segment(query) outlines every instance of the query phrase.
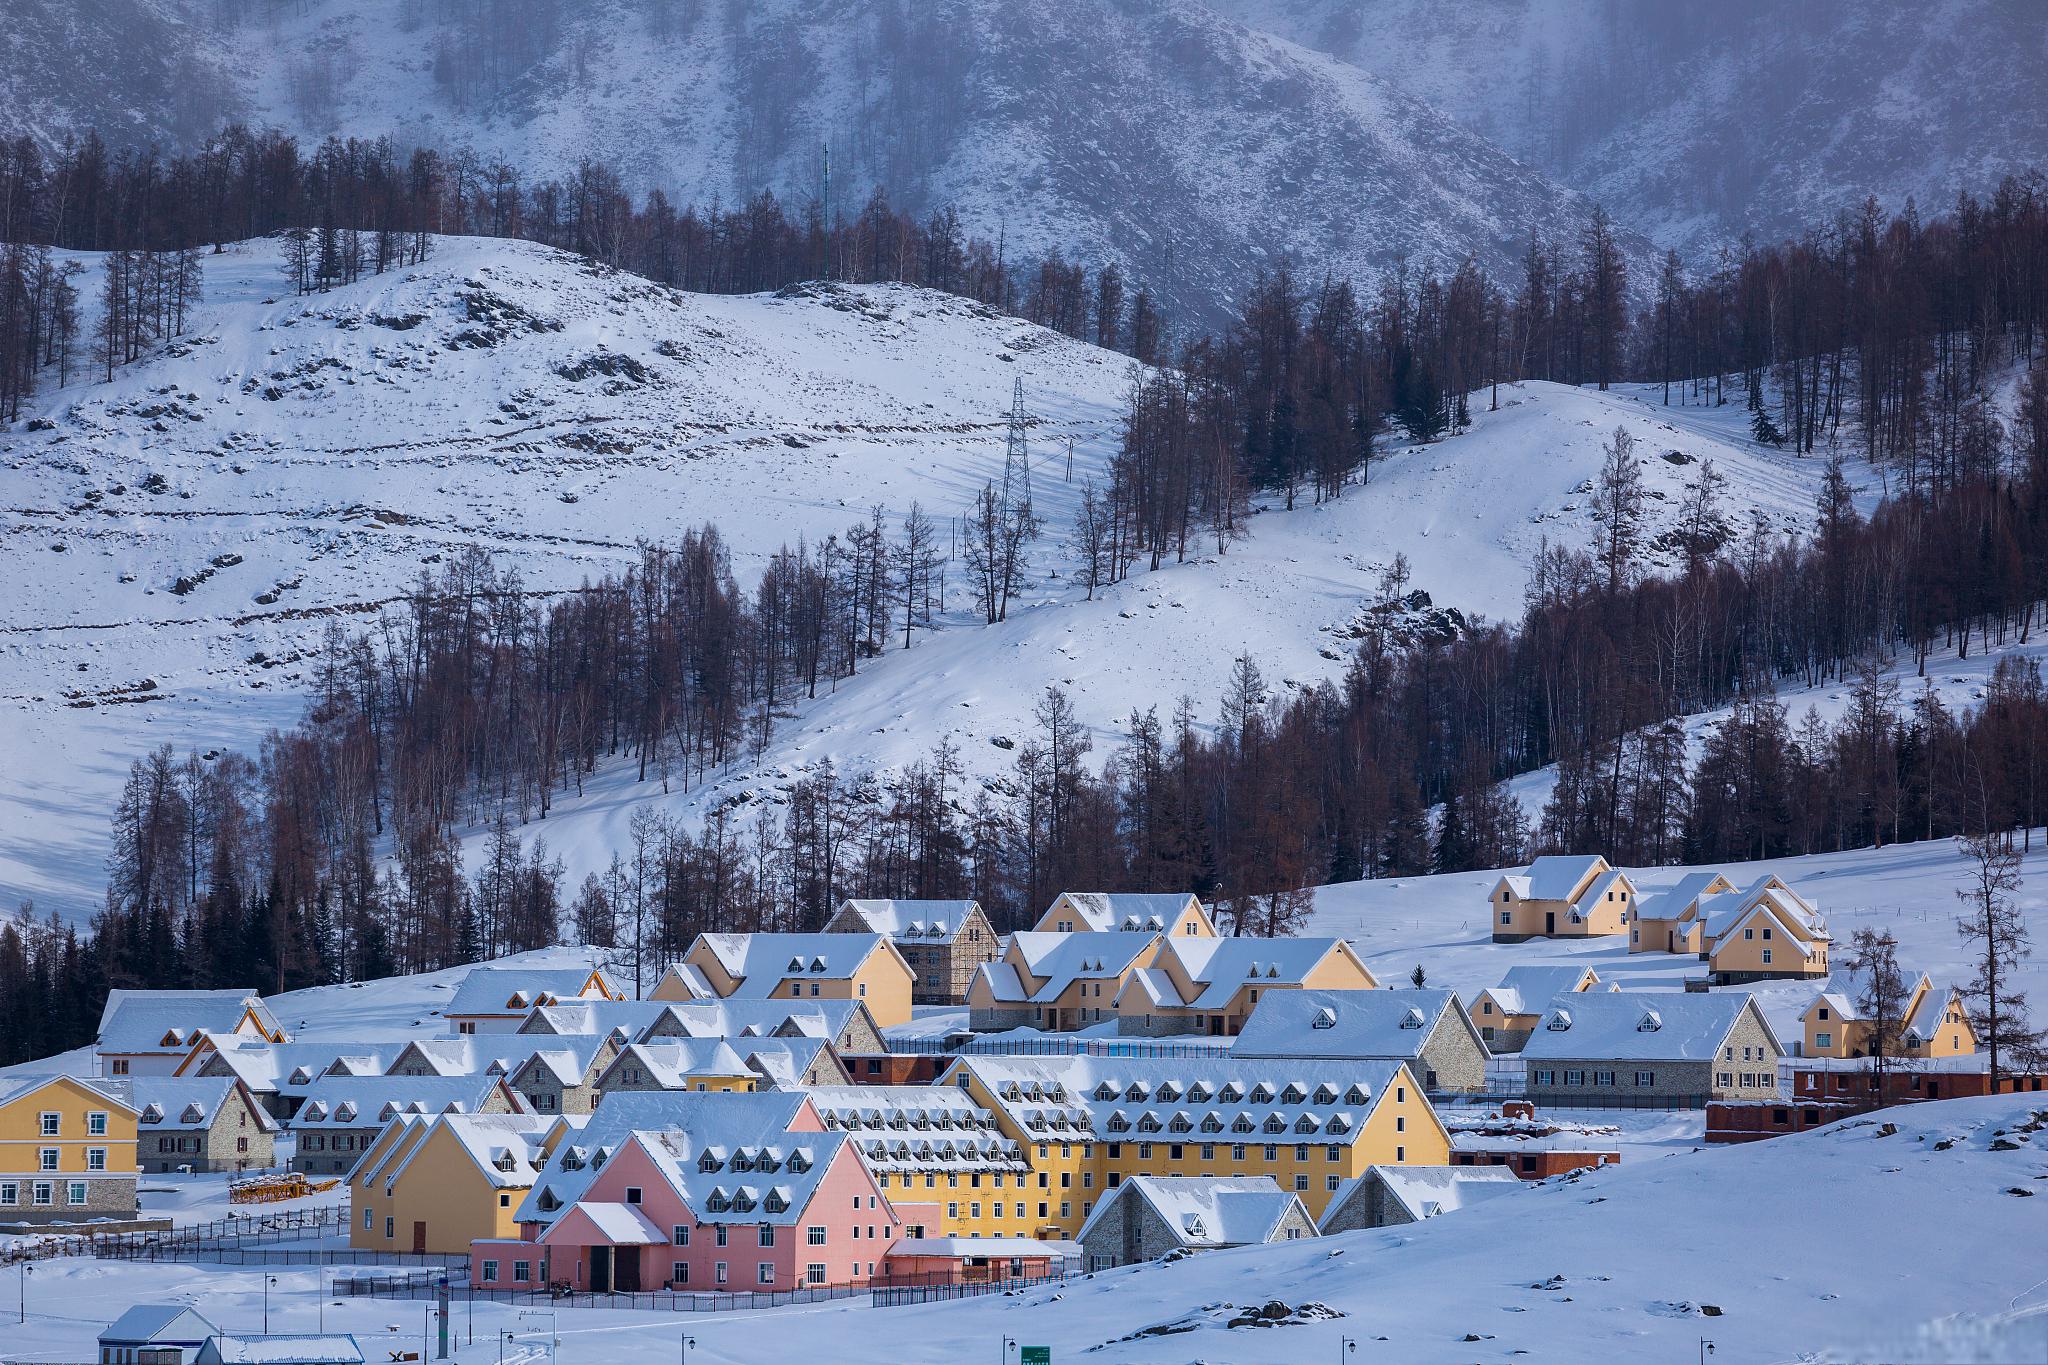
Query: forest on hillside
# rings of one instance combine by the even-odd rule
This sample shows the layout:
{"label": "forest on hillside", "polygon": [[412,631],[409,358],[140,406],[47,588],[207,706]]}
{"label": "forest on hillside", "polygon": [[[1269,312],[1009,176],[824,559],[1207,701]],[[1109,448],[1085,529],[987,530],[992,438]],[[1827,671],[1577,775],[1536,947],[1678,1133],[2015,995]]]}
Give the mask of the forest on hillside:
{"label": "forest on hillside", "polygon": [[[1535,850],[1601,850],[1629,864],[1750,858],[2040,825],[2048,694],[2031,664],[2002,664],[1982,706],[1958,713],[1886,680],[1883,664],[2030,639],[2048,591],[2048,387],[2039,362],[2048,293],[2048,192],[2018,180],[1933,218],[1861,206],[1793,241],[1732,251],[1704,272],[1670,261],[1643,308],[1597,212],[1575,242],[1530,241],[1521,279],[1395,275],[1370,287],[1270,271],[1222,333],[1186,335],[1115,271],[963,240],[949,215],[911,223],[877,190],[856,219],[795,218],[767,196],[730,211],[630,202],[602,165],[541,185],[455,157],[335,140],[305,155],[287,138],[232,128],[200,155],[170,160],[79,145],[49,164],[26,142],[0,156],[0,399],[19,404],[83,343],[110,369],[181,327],[207,247],[254,233],[287,233],[297,287],[315,291],[422,258],[440,231],[519,235],[685,287],[749,291],[826,275],[946,288],[1160,364],[1133,391],[1121,448],[1054,551],[1026,487],[991,481],[974,506],[865,515],[822,543],[784,547],[755,585],[737,582],[715,526],[647,547],[630,570],[545,602],[476,553],[410,585],[401,608],[366,632],[330,631],[304,719],[248,754],[140,756],[114,812],[107,905],[89,934],[42,926],[0,931],[0,994],[16,1056],[66,1047],[83,1024],[47,1006],[57,989],[255,981],[266,989],[438,967],[569,938],[669,958],[698,931],[818,927],[842,896],[975,896],[1011,928],[1070,885],[1199,891],[1237,933],[1288,933],[1322,882],[1508,864]],[[1280,697],[1245,657],[1223,698],[1188,698],[1130,717],[1114,753],[1093,753],[1064,696],[1049,690],[1002,781],[975,784],[946,747],[898,776],[817,771],[770,809],[729,808],[690,828],[645,811],[606,872],[569,887],[545,848],[549,805],[609,763],[677,791],[757,757],[789,706],[938,626],[946,567],[933,518],[962,515],[969,547],[953,576],[994,621],[1025,574],[1057,568],[1093,589],[1247,535],[1248,500],[1363,497],[1386,430],[1434,441],[1519,379],[1661,383],[1667,403],[1746,404],[1754,438],[1812,453],[1828,470],[1809,534],[1783,538],[1726,504],[1711,466],[1700,468],[1674,533],[1677,572],[1647,570],[1641,449],[1616,432],[1597,484],[1600,542],[1541,556],[1518,619],[1447,633],[1403,628],[1404,582],[1392,573],[1342,682]],[[1837,725],[1786,713],[1774,689],[1842,678],[1855,701]],[[1502,784],[1551,763],[1560,780],[1533,829]],[[84,279],[51,249],[104,251],[97,322],[80,328]],[[1860,517],[1842,463],[1864,453],[1887,479],[1882,505]],[[1694,762],[1674,719],[1733,707]],[[456,832],[491,831],[481,868],[464,871]]]}

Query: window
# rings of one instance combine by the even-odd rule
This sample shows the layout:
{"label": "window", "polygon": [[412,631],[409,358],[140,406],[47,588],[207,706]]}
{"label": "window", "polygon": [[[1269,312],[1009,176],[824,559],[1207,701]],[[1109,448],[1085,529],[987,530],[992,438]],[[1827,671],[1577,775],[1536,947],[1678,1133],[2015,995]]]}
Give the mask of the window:
{"label": "window", "polygon": [[1500,922],[1503,924],[1511,924],[1512,919],[1511,912],[1504,910],[1500,912]]}
{"label": "window", "polygon": [[768,1224],[761,1224],[758,1229],[758,1245],[766,1249],[776,1245],[774,1225]]}
{"label": "window", "polygon": [[1334,1163],[1342,1161],[1342,1147],[1338,1144],[1329,1144],[1326,1148],[1326,1161]]}
{"label": "window", "polygon": [[826,1268],[824,1263],[807,1263],[805,1275],[807,1283],[815,1285],[823,1285],[826,1281]]}
{"label": "window", "polygon": [[482,1278],[484,1283],[497,1283],[499,1278],[499,1262],[495,1260],[484,1260],[482,1264]]}
{"label": "window", "polygon": [[105,1136],[108,1131],[108,1114],[104,1111],[95,1111],[87,1114],[87,1132],[89,1136]]}
{"label": "window", "polygon": [[1396,1145],[1396,1163],[1405,1162],[1405,1147]]}
{"label": "window", "polygon": [[1594,1085],[1613,1087],[1616,1082],[1616,1073],[1611,1070],[1596,1070],[1594,1074]]}
{"label": "window", "polygon": [[1831,1017],[1829,1008],[1825,1006],[1821,1006],[1817,1012],[1817,1019],[1822,1022],[1828,1022]]}
{"label": "window", "polygon": [[1201,1145],[1201,1159],[1205,1162],[1210,1162],[1215,1160],[1215,1145],[1206,1143]]}
{"label": "window", "polygon": [[112,1061],[111,1074],[118,1076],[124,1076],[129,1074],[129,1061],[125,1058],[117,1058]]}
{"label": "window", "polygon": [[1532,1081],[1533,1085],[1549,1087],[1555,1084],[1555,1071],[1550,1069],[1535,1069],[1532,1074]]}
{"label": "window", "polygon": [[1771,965],[1773,958],[1773,950],[1767,947],[1761,950],[1761,960],[1763,965]]}
{"label": "window", "polygon": [[1306,1162],[1308,1159],[1308,1148],[1306,1144],[1297,1144],[1294,1153],[1294,1159],[1298,1162]]}
{"label": "window", "polygon": [[670,1284],[675,1285],[687,1285],[689,1281],[689,1263],[680,1261],[676,1261],[671,1264]]}
{"label": "window", "polygon": [[54,1148],[44,1148],[39,1150],[39,1169],[45,1171],[53,1171],[58,1169],[59,1163],[59,1150]]}
{"label": "window", "polygon": [[1733,1073],[1727,1072],[1718,1072],[1717,1075],[1716,1085],[1723,1087],[1728,1087],[1732,1085],[1733,1081]]}
{"label": "window", "polygon": [[729,1270],[728,1263],[724,1261],[717,1261],[714,1266],[714,1275],[715,1283],[722,1285],[729,1282]]}
{"label": "window", "polygon": [[527,1260],[514,1260],[513,1265],[513,1277],[515,1283],[531,1282],[532,1277],[532,1263]]}
{"label": "window", "polygon": [[1830,1032],[1816,1032],[1814,1039],[1816,1049],[1825,1049],[1832,1046],[1832,1036]]}
{"label": "window", "polygon": [[1583,1086],[1585,1082],[1585,1072],[1581,1069],[1566,1069],[1564,1073],[1564,1085],[1569,1086]]}
{"label": "window", "polygon": [[1305,1174],[1297,1174],[1294,1178],[1294,1189],[1298,1192],[1306,1192],[1309,1188],[1309,1177]]}
{"label": "window", "polygon": [[642,1187],[627,1186],[624,1192],[624,1202],[630,1205],[639,1205],[643,1200],[643,1191]]}
{"label": "window", "polygon": [[1333,1173],[1326,1177],[1326,1189],[1332,1192],[1338,1191],[1342,1183],[1342,1176]]}
{"label": "window", "polygon": [[1644,1071],[1640,1070],[1635,1073],[1635,1085],[1639,1087],[1651,1087],[1655,1085],[1654,1071]]}
{"label": "window", "polygon": [[40,1117],[40,1134],[44,1137],[59,1137],[61,1125],[61,1114],[57,1112],[41,1112]]}
{"label": "window", "polygon": [[38,1181],[33,1184],[32,1191],[32,1203],[39,1206],[47,1206],[53,1202],[53,1186],[50,1182]]}
{"label": "window", "polygon": [[388,1240],[395,1238],[395,1217],[387,1215],[384,1221],[384,1238]]}
{"label": "window", "polygon": [[715,1239],[715,1245],[720,1248],[728,1246],[729,1228],[724,1224],[719,1224],[714,1229]]}
{"label": "window", "polygon": [[87,1193],[88,1187],[85,1181],[68,1182],[67,1201],[70,1206],[83,1206],[87,1201]]}
{"label": "window", "polygon": [[369,1208],[363,1209],[363,1229],[370,1232],[373,1228],[373,1211]]}
{"label": "window", "polygon": [[1245,1162],[1246,1157],[1246,1144],[1232,1144],[1231,1151],[1231,1161],[1239,1163]]}
{"label": "window", "polygon": [[1263,1145],[1263,1160],[1270,1163],[1278,1160],[1278,1149],[1276,1145],[1270,1144]]}
{"label": "window", "polygon": [[772,1285],[775,1280],[775,1264],[771,1261],[757,1262],[757,1283],[763,1285]]}
{"label": "window", "polygon": [[1060,1217],[1063,1221],[1071,1218],[1071,1204],[1067,1201],[1060,1202]]}

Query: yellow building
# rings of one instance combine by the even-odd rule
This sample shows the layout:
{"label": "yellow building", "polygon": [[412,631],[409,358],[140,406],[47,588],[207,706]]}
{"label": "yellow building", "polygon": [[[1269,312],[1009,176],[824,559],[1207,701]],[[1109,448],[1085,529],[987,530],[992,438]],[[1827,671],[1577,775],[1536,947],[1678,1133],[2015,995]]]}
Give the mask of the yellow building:
{"label": "yellow building", "polygon": [[981,1031],[1031,1027],[1052,1031],[1073,1030],[1117,1018],[1119,997],[1134,973],[1156,963],[1166,937],[1158,931],[1020,932],[1012,935],[1001,960],[981,966],[968,992],[971,1028]]}
{"label": "yellow building", "polygon": [[1519,1051],[1555,997],[1603,988],[1612,992],[1616,987],[1604,984],[1590,967],[1527,964],[1509,969],[1500,983],[1481,992],[1467,1012],[1490,1052],[1497,1054]]}
{"label": "yellow building", "polygon": [[1114,999],[1121,1033],[1147,1035],[1195,1033],[1218,1036],[1237,1036],[1262,996],[1281,990],[1371,990],[1379,985],[1365,964],[1342,938],[1175,937],[1163,934],[1153,964],[1131,972]]}
{"label": "yellow building", "polygon": [[898,949],[883,935],[871,933],[765,934],[701,934],[688,950],[681,965],[719,998],[784,1002],[856,999],[863,1003],[877,1025],[884,1028],[910,1021],[914,974]]}
{"label": "yellow building", "polygon": [[1705,921],[1701,945],[1712,977],[1717,984],[1735,984],[1767,979],[1828,977],[1831,936],[1817,908],[1773,877],[1754,884],[1748,891],[1703,898],[1701,906]]}
{"label": "yellow building", "polygon": [[1152,932],[1177,937],[1217,937],[1214,923],[1199,898],[1190,893],[1161,894],[1145,893],[1062,892],[1034,925],[1034,931],[1043,933],[1106,932]]}
{"label": "yellow building", "polygon": [[818,1087],[807,1092],[827,1131],[848,1132],[852,1145],[908,1229],[906,1237],[1003,1238],[1029,1217],[1030,1169],[1021,1143],[1001,1131],[994,1115],[957,1086],[872,1086]]}
{"label": "yellow building", "polygon": [[1599,855],[1548,855],[1535,859],[1526,872],[1500,877],[1489,894],[1490,919],[1494,941],[1521,941],[1533,937],[1587,937],[1625,934],[1629,916],[1637,897],[1633,882]]}
{"label": "yellow building", "polygon": [[657,1091],[723,1093],[749,1093],[766,1087],[765,1077],[754,1071],[729,1040],[718,1038],[666,1038],[625,1046],[596,1079],[596,1089],[600,1098],[620,1093]]}
{"label": "yellow building", "polygon": [[85,1079],[67,1076],[28,1076],[0,1079],[0,1223],[21,1222],[47,1223],[134,1217],[137,1209],[137,1110]]}
{"label": "yellow building", "polygon": [[1717,871],[1690,873],[1669,889],[1640,897],[1629,917],[1629,952],[1652,952],[1693,955],[1701,953],[1704,921],[1700,905],[1705,899],[1737,890],[1733,882]]}
{"label": "yellow building", "polygon": [[[1979,1044],[1958,992],[1952,987],[1936,988],[1925,973],[1910,982],[1901,1003],[1899,1033],[1890,1050],[1892,1056],[1917,1059],[1975,1055]],[[1854,1059],[1872,1054],[1875,1027],[1856,1002],[1865,990],[1853,971],[1833,975],[1801,1016],[1803,1029],[1802,1056]]]}
{"label": "yellow building", "polygon": [[388,1125],[348,1175],[351,1218],[350,1245],[355,1249],[421,1254],[467,1254],[474,1239],[518,1236],[514,1214],[558,1136],[574,1129],[576,1121],[531,1115],[445,1115],[401,1118]]}
{"label": "yellow building", "polygon": [[1013,1193],[991,1235],[1071,1238],[1102,1195],[1133,1175],[1264,1175],[1297,1195],[1315,1217],[1345,1182],[1373,1165],[1448,1165],[1449,1136],[1404,1062],[1237,1058],[1221,1053],[1214,1058],[961,1057],[939,1077],[994,1114],[1000,1134],[1019,1143],[1029,1169],[1021,1208]]}

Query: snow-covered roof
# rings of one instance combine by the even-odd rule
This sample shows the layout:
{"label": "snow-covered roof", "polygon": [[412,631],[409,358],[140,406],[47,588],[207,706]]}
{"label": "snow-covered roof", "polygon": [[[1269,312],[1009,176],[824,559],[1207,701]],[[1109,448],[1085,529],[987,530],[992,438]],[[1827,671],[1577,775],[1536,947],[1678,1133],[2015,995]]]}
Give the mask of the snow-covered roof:
{"label": "snow-covered roof", "polygon": [[828,1130],[845,1132],[852,1138],[854,1149],[872,1170],[880,1172],[1026,1171],[1028,1167],[1020,1144],[999,1132],[992,1115],[956,1086],[853,1086],[817,1087],[808,1092]]}
{"label": "snow-covered roof", "polygon": [[1726,884],[1726,878],[1717,870],[1689,872],[1670,887],[1644,896],[1636,902],[1635,913],[1637,920],[1678,920],[1695,910],[1701,897],[1711,894],[1718,884]]}
{"label": "snow-covered roof", "polygon": [[689,1078],[695,1076],[744,1077],[754,1074],[742,1057],[726,1039],[719,1038],[674,1037],[627,1045],[604,1073],[610,1078],[629,1068],[640,1068],[651,1083],[665,1090],[685,1090]]}
{"label": "snow-covered roof", "polygon": [[1747,992],[1590,992],[1554,998],[1519,1054],[1526,1061],[1557,1059],[1706,1061],[1717,1057],[1725,1040],[1743,1014],[1752,1012],[1778,1052],[1783,1051]]}
{"label": "snow-covered roof", "polygon": [[425,1066],[431,1074],[446,1076],[490,1074],[510,1074],[533,1053],[533,1042],[522,1043],[517,1034],[489,1033],[443,1038],[421,1038],[409,1040],[385,1070],[396,1073],[413,1066]]}
{"label": "snow-covered roof", "polygon": [[830,1050],[830,1042],[822,1037],[800,1037],[750,1038],[735,1042],[733,1046],[747,1068],[776,1088],[788,1090],[803,1086],[809,1073]]}
{"label": "snow-covered roof", "polygon": [[[1253,1059],[1220,1052],[1213,1056],[1175,1058],[964,1056],[952,1064],[977,1078],[998,1109],[1030,1140],[1109,1140],[1313,1142],[1342,1145],[1353,1141],[1380,1100],[1404,1070],[1403,1062],[1390,1060]],[[958,1073],[948,1069],[941,1083],[951,1083]]]}
{"label": "snow-covered roof", "polygon": [[1482,992],[1482,998],[1490,997],[1505,1014],[1515,1015],[1539,1013],[1555,996],[1577,992],[1590,974],[1598,978],[1591,968],[1582,966],[1524,965],[1510,968],[1499,984]]}
{"label": "snow-covered roof", "polygon": [[[321,1075],[340,1054],[353,1049],[333,1043],[272,1043],[260,1037],[209,1031],[203,1035],[212,1048],[202,1066],[227,1070],[257,1094],[275,1093],[288,1078],[302,1070],[309,1078]],[[383,1070],[380,1057],[374,1070]]]}
{"label": "snow-covered roof", "polygon": [[1827,939],[1829,934],[1824,920],[1813,905],[1774,877],[1765,876],[1743,891],[1719,893],[1701,898],[1700,915],[1705,923],[1704,934],[1718,945],[1753,911],[1771,917],[1788,937],[1799,939]]}
{"label": "snow-covered roof", "polygon": [[1046,1240],[1018,1237],[924,1237],[920,1238],[899,1238],[889,1247],[890,1256],[1051,1258],[1057,1260],[1077,1260],[1083,1255],[1078,1243],[1065,1240]]}
{"label": "snow-covered roof", "polygon": [[1326,1206],[1322,1221],[1325,1228],[1335,1221],[1347,1202],[1360,1195],[1367,1184],[1375,1180],[1416,1221],[1475,1204],[1525,1186],[1525,1182],[1504,1166],[1372,1165],[1363,1176],[1347,1180]]}
{"label": "snow-covered roof", "polygon": [[1164,931],[1197,898],[1191,893],[1138,893],[1064,892],[1061,898],[1079,921],[1095,932],[1113,932]]}
{"label": "snow-covered roof", "polygon": [[598,1056],[609,1040],[609,1036],[572,1035],[551,1040],[534,1049],[514,1066],[509,1074],[515,1078],[531,1072],[543,1070],[565,1087],[583,1084]]}
{"label": "snow-covered roof", "polygon": [[1528,884],[1527,898],[1548,901],[1570,901],[1585,881],[1608,870],[1606,860],[1598,855],[1546,855],[1535,858],[1525,874]]}
{"label": "snow-covered roof", "polygon": [[[1809,1013],[1815,1005],[1826,1004],[1838,1022],[1859,1022],[1865,1018],[1858,1001],[1866,994],[1868,984],[1863,978],[1864,973],[1854,962],[1833,968],[1806,1009]],[[1932,989],[1931,979],[1924,973],[1916,977],[1901,973],[1901,1003],[1911,1001],[1917,1010],[1926,1006],[1930,996],[1940,994],[1944,998],[1935,1009],[1936,1018],[1953,991],[1937,992]]]}
{"label": "snow-covered roof", "polygon": [[841,1036],[864,1005],[858,999],[722,1000],[715,998],[702,1001],[670,1002],[640,1001],[564,1003],[535,1009],[519,1027],[519,1034],[533,1036],[565,1036],[620,1033],[624,1042],[650,1041],[669,1036],[742,1038],[756,1036],[816,1037],[830,1041]]}
{"label": "snow-covered roof", "polygon": [[[1158,944],[1160,936],[1154,931],[1085,933],[1024,931],[1013,935],[1005,962],[984,964],[982,971],[995,1000],[1012,1004],[1056,1001],[1075,980],[1112,978],[1122,975],[1136,960]],[[1017,964],[1043,983],[1032,992],[1012,964]]]}
{"label": "snow-covered roof", "polygon": [[1257,1244],[1271,1240],[1290,1211],[1301,1204],[1295,1193],[1282,1190],[1270,1176],[1136,1176],[1129,1178],[1096,1206],[1077,1236],[1084,1242],[1117,1199],[1142,1198],[1152,1206],[1182,1246],[1210,1248]]}
{"label": "snow-covered roof", "polygon": [[784,978],[844,980],[849,978],[887,942],[883,935],[872,933],[721,933],[700,935],[698,942],[717,960],[723,970],[738,981],[732,995],[743,998],[766,998]]}
{"label": "snow-covered roof", "polygon": [[579,998],[595,973],[583,968],[564,969],[500,967],[478,967],[467,974],[441,1012],[443,1016],[512,1016],[524,1014],[538,1004]]}
{"label": "snow-covered roof", "polygon": [[808,1101],[803,1094],[769,1091],[725,1094],[691,1092],[625,1093],[611,1095],[574,1137],[559,1144],[515,1217],[522,1223],[552,1224],[580,1198],[608,1161],[629,1143],[636,1143],[701,1222],[792,1223],[800,1217],[831,1162],[849,1140],[845,1133],[790,1130]]}
{"label": "snow-covered roof", "polygon": [[1165,971],[1170,956],[1201,989],[1192,999],[1182,1002],[1176,992],[1171,993],[1172,1002],[1194,1009],[1219,1009],[1228,1006],[1243,987],[1299,986],[1309,974],[1340,949],[1340,938],[1195,937],[1182,935],[1163,938],[1157,970]]}
{"label": "snow-covered roof", "polygon": [[[130,1078],[130,1098],[142,1126],[153,1129],[209,1127],[238,1090],[239,1081],[232,1077],[171,1077],[149,1076]],[[255,1116],[258,1131],[275,1132],[275,1121],[253,1102],[247,1107]]]}
{"label": "snow-covered roof", "polygon": [[581,1202],[575,1206],[612,1245],[664,1245],[668,1240],[668,1235],[655,1225],[638,1206],[615,1202]]}
{"label": "snow-covered roof", "polygon": [[291,1122],[291,1127],[375,1127],[405,1114],[427,1116],[443,1113],[476,1113],[503,1084],[499,1077],[328,1076],[319,1079],[305,1089],[305,1099]]}
{"label": "snow-covered roof", "polygon": [[110,1105],[123,1108],[132,1108],[128,1100],[126,1087],[110,1079],[81,1077],[50,1073],[22,1073],[0,1077],[0,1105],[5,1105],[54,1083],[69,1081],[97,1094],[104,1096]]}
{"label": "snow-covered roof", "polygon": [[474,1114],[446,1114],[429,1117],[409,1116],[398,1121],[417,1131],[405,1135],[405,1140],[387,1141],[372,1168],[351,1174],[351,1184],[361,1180],[383,1183],[387,1193],[439,1131],[459,1145],[493,1189],[525,1189],[533,1183],[544,1140],[554,1125],[554,1118],[524,1114],[486,1115]]}
{"label": "snow-covered roof", "polygon": [[1252,1058],[1306,1057],[1360,1059],[1415,1059],[1445,1016],[1454,1015],[1453,1027],[1471,1028],[1457,996],[1447,989],[1337,990],[1301,989],[1263,995],[1231,1047],[1231,1055]]}
{"label": "snow-covered roof", "polygon": [[979,906],[976,900],[850,899],[840,909],[853,911],[874,932],[887,935],[904,945],[950,944]]}
{"label": "snow-covered roof", "polygon": [[137,1304],[128,1308],[97,1337],[102,1346],[138,1345],[151,1343],[196,1345],[219,1331],[210,1321],[191,1307],[181,1304]]}
{"label": "snow-covered roof", "polygon": [[204,1343],[195,1359],[195,1365],[313,1365],[361,1365],[365,1358],[354,1336],[339,1334],[285,1334],[245,1335],[217,1333]]}
{"label": "snow-covered roof", "polygon": [[283,1034],[264,1002],[252,992],[236,990],[212,991],[118,991],[112,992],[102,1017],[96,1048],[102,1053],[185,1052],[198,1042],[202,1032],[234,1033],[247,1015],[253,1014],[260,1025],[271,1034]]}

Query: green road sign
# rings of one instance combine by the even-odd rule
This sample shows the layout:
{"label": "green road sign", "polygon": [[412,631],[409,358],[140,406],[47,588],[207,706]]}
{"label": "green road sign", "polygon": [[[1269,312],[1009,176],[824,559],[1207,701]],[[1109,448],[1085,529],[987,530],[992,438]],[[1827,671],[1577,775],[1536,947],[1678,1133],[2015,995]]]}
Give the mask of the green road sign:
{"label": "green road sign", "polygon": [[1020,1365],[1051,1365],[1051,1352],[1049,1346],[1020,1346]]}

